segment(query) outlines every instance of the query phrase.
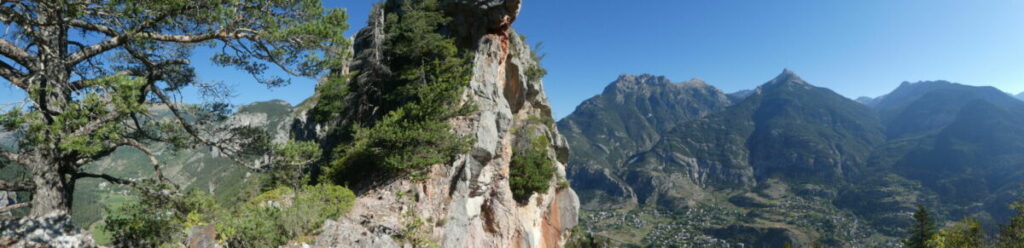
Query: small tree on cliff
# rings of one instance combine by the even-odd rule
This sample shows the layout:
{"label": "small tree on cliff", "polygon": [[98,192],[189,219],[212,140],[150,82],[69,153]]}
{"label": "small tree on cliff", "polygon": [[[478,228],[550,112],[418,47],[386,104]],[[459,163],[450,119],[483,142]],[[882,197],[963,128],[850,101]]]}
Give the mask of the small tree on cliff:
{"label": "small tree on cliff", "polygon": [[[342,60],[347,42],[342,33],[347,27],[345,12],[338,10],[324,10],[319,0],[175,0],[141,1],[84,0],[41,1],[16,0],[0,2],[0,20],[5,31],[0,36],[0,77],[27,96],[23,101],[6,105],[0,118],[0,131],[17,133],[19,138],[15,149],[0,149],[0,163],[22,165],[31,171],[32,181],[0,183],[0,191],[32,191],[32,216],[70,209],[76,180],[83,178],[101,178],[113,183],[139,187],[140,181],[84,172],[82,166],[107,156],[122,147],[138,149],[149,157],[149,163],[137,166],[152,166],[156,173],[152,181],[159,185],[167,183],[160,171],[160,163],[146,145],[161,143],[176,148],[211,147],[243,164],[251,164],[245,157],[270,150],[260,143],[268,139],[253,128],[219,128],[210,124],[230,111],[227,104],[217,102],[217,98],[200,105],[181,105],[179,90],[196,85],[205,96],[224,96],[224,88],[197,83],[188,59],[194,47],[204,45],[215,48],[214,63],[247,71],[268,87],[285,85],[289,80],[265,74],[268,67],[275,66],[294,76],[318,77],[326,69],[336,68]],[[167,110],[159,115],[152,111],[156,106]]]}
{"label": "small tree on cliff", "polygon": [[[448,120],[456,116],[466,115],[471,109],[471,105],[458,103],[463,91],[469,84],[472,75],[471,66],[463,52],[456,45],[454,39],[440,33],[451,19],[445,14],[439,1],[435,0],[413,1],[395,1],[391,0],[376,7],[385,14],[383,47],[380,52],[389,73],[373,80],[356,80],[346,84],[346,91],[353,92],[362,101],[351,104],[337,104],[341,97],[321,98],[313,112],[325,112],[329,115],[339,113],[360,113],[359,108],[373,107],[368,116],[351,117],[352,121],[335,128],[338,139],[348,143],[337,147],[328,154],[330,163],[326,169],[326,178],[342,185],[357,185],[374,176],[405,176],[415,179],[423,179],[429,166],[450,160],[458,153],[468,151],[469,139],[455,135]],[[381,73],[369,71],[355,72],[354,77],[361,77],[363,73]]]}

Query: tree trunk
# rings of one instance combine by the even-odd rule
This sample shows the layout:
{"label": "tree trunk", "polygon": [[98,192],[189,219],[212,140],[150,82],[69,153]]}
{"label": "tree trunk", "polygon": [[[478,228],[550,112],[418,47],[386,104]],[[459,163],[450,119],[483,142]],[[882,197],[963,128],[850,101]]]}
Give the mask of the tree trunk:
{"label": "tree trunk", "polygon": [[[30,85],[40,87],[42,94],[37,95],[35,101],[42,113],[47,126],[59,126],[63,120],[58,117],[64,113],[71,100],[70,71],[66,63],[67,55],[67,27],[63,22],[63,10],[60,5],[44,5],[43,9],[38,14],[40,19],[46,22],[56,23],[56,25],[42,26],[35,31],[38,36],[47,38],[38,42],[39,46],[40,70],[29,77]],[[61,161],[63,152],[59,145],[63,138],[64,134],[71,130],[62,130],[56,132],[44,131],[49,140],[58,144],[50,143],[38,148],[36,152],[36,164],[29,165],[36,187],[34,191],[30,216],[37,217],[48,214],[55,211],[59,211],[63,214],[70,214],[71,198],[73,191],[73,179],[66,178],[64,173],[75,167]]]}
{"label": "tree trunk", "polygon": [[69,192],[72,188],[67,185],[67,181],[60,173],[57,165],[49,165],[39,164],[32,167],[33,180],[35,187],[32,198],[32,208],[30,214],[31,217],[39,217],[55,211],[59,211],[63,214],[70,214],[71,198],[71,192]]}

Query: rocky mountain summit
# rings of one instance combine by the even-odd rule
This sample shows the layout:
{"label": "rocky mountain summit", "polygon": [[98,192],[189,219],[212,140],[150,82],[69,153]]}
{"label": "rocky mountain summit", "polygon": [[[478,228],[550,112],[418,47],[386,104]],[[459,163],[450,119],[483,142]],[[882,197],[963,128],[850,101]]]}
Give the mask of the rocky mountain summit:
{"label": "rocky mountain summit", "polygon": [[[460,100],[473,105],[476,111],[450,121],[455,133],[472,138],[473,142],[469,152],[458,155],[454,162],[430,167],[425,180],[417,181],[400,178],[356,189],[358,196],[351,212],[336,222],[328,222],[315,245],[327,247],[351,246],[400,247],[394,235],[409,230],[407,223],[419,221],[426,223],[422,233],[426,239],[446,247],[556,247],[564,244],[577,222],[578,200],[574,190],[563,185],[568,154],[568,145],[555,127],[539,76],[531,72],[539,67],[526,42],[509,27],[518,15],[521,2],[517,0],[449,0],[440,3],[453,19],[450,29],[460,48],[472,50],[472,79]],[[548,191],[534,194],[522,203],[516,201],[509,186],[510,166],[514,150],[531,144],[533,140],[545,140],[544,146],[555,166],[557,175],[548,182]],[[361,72],[352,84],[375,88],[378,83],[373,76],[388,73],[388,68],[377,59],[386,33],[384,17],[395,10],[380,4],[374,11],[367,26],[355,36],[353,70]],[[323,125],[317,124],[307,115],[298,119],[297,134],[320,134],[313,137],[327,143]],[[373,115],[374,106],[370,104],[335,121],[341,123]]]}

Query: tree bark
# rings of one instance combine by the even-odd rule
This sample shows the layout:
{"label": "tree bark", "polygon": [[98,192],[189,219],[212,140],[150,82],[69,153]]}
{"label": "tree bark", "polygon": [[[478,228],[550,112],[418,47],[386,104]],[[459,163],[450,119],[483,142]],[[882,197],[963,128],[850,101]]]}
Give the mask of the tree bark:
{"label": "tree bark", "polygon": [[35,186],[32,182],[26,181],[16,182],[0,181],[0,191],[22,191],[26,192],[34,190]]}
{"label": "tree bark", "polygon": [[32,208],[30,212],[30,217],[38,217],[49,214],[58,210],[62,214],[70,214],[71,198],[71,191],[72,187],[69,187],[68,182],[60,172],[57,165],[47,165],[39,164],[32,167],[33,180],[35,187],[32,198]]}
{"label": "tree bark", "polygon": [[[42,94],[37,94],[35,101],[42,113],[47,126],[59,125],[62,120],[59,116],[63,115],[68,105],[71,101],[70,70],[67,60],[67,28],[63,19],[63,11],[59,5],[41,5],[42,9],[37,14],[39,19],[47,23],[55,23],[55,25],[44,26],[38,27],[35,33],[45,39],[35,41],[38,45],[39,63],[38,70],[29,76],[28,84],[40,87]],[[33,164],[27,166],[31,169],[35,188],[32,201],[32,209],[29,216],[38,217],[57,211],[63,214],[70,214],[74,180],[66,176],[66,173],[74,168],[73,163],[65,163],[61,158],[63,153],[58,144],[47,144],[35,149],[36,158]],[[44,131],[50,140],[60,143],[64,137],[61,131],[54,132]]]}

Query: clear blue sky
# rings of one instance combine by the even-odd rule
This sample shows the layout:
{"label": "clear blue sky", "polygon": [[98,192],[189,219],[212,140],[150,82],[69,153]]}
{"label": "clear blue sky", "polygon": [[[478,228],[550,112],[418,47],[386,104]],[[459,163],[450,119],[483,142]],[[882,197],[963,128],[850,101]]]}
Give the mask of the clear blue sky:
{"label": "clear blue sky", "polygon": [[[901,1],[879,0],[837,1],[804,0],[770,1],[642,0],[630,1],[593,0],[524,0],[522,11],[514,27],[529,38],[530,43],[543,42],[547,57],[543,62],[549,73],[545,80],[545,87],[557,119],[566,116],[582,101],[597,94],[620,74],[648,73],[667,76],[676,82],[698,77],[727,92],[753,88],[775,76],[785,68],[791,69],[813,84],[829,88],[849,97],[882,95],[894,89],[900,82],[941,79],[973,85],[990,85],[1012,93],[1024,92],[1024,1],[1010,0],[960,1],[944,0],[917,0]],[[198,52],[194,58],[201,81],[221,81],[236,85],[237,95],[233,103],[241,104],[260,100],[283,99],[295,104],[312,94],[314,80],[296,78],[291,86],[269,90],[253,84],[251,78],[243,73],[210,65],[207,52]],[[325,0],[329,6],[350,9],[351,34],[365,23],[372,0]],[[0,86],[0,99],[13,99],[19,96],[8,86]]]}

